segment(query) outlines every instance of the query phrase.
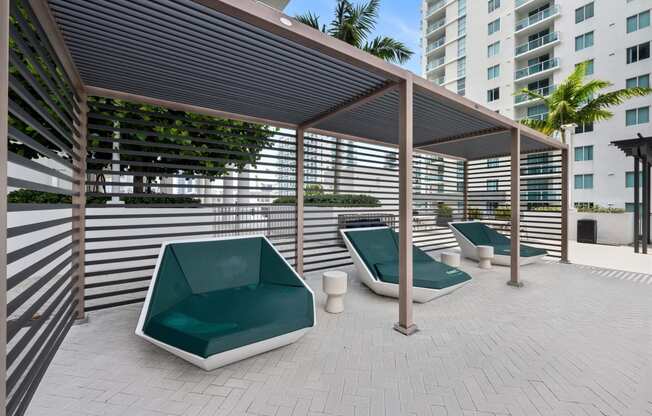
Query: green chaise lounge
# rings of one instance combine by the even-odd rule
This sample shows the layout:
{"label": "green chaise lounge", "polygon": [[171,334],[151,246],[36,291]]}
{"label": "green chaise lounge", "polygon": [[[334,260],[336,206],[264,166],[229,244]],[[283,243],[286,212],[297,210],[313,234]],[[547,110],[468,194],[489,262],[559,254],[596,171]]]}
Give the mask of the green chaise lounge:
{"label": "green chaise lounge", "polygon": [[264,236],[247,236],[205,240],[169,242],[162,245],[155,270],[137,326],[136,334],[164,349],[206,370],[210,370],[295,342],[315,325],[314,295],[312,291]]}
{"label": "green chaise lounge", "polygon": [[[360,280],[374,292],[380,295],[398,298],[399,266],[398,234],[394,231],[387,227],[374,227],[371,228],[343,229],[341,233],[358,272]],[[471,277],[461,270],[448,266],[433,259],[420,249],[413,245],[413,298],[415,302],[423,303],[452,292],[470,281]]]}
{"label": "green chaise lounge", "polygon": [[[461,250],[463,256],[478,261],[477,246],[482,245],[492,246],[494,249],[494,258],[492,263],[500,265],[509,266],[511,262],[511,240],[507,237],[484,224],[478,221],[465,221],[461,222],[450,222],[449,226],[456,238]],[[520,264],[523,265],[534,262],[547,255],[547,251],[543,249],[521,244],[520,247]]]}

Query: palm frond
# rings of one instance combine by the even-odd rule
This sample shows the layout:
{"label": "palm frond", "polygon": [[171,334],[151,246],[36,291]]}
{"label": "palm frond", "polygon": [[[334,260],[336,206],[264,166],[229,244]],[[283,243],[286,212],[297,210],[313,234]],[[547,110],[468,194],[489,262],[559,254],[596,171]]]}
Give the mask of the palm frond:
{"label": "palm frond", "polygon": [[326,27],[321,25],[319,20],[319,16],[311,12],[307,12],[306,14],[300,15],[295,16],[295,19],[301,23],[320,31],[325,32]]}
{"label": "palm frond", "polygon": [[406,45],[399,41],[389,37],[375,37],[372,41],[368,42],[363,46],[363,50],[384,60],[401,64],[406,62],[412,57],[413,53]]}
{"label": "palm frond", "polygon": [[603,94],[587,102],[577,113],[577,118],[584,122],[600,121],[610,118],[613,114],[606,110],[607,108],[623,104],[626,101],[632,98],[645,96],[652,93],[652,88],[636,87],[632,88],[627,88],[614,91]]}
{"label": "palm frond", "polygon": [[548,124],[547,120],[531,119],[520,119],[520,123],[526,126],[534,129],[543,133],[547,135],[552,135],[555,130]]}

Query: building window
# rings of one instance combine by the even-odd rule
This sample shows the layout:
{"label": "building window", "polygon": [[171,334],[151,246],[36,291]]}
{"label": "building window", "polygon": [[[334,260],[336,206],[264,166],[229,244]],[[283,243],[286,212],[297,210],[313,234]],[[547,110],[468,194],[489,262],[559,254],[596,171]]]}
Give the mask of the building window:
{"label": "building window", "polygon": [[626,82],[626,88],[636,88],[634,87],[649,88],[650,86],[650,75],[648,74],[644,74],[646,75],[643,75],[627,79]]}
{"label": "building window", "polygon": [[[626,172],[626,185],[625,183],[626,188],[632,188],[634,187],[635,179],[635,174],[632,170],[631,172]],[[642,172],[639,172],[639,187],[642,187]]]}
{"label": "building window", "polygon": [[650,10],[647,10],[638,14],[628,17],[626,23],[627,29],[627,33],[630,33],[646,27],[650,27]]}
{"label": "building window", "polygon": [[457,80],[457,94],[464,96],[465,94],[465,89],[466,85],[465,78],[462,78]]}
{"label": "building window", "polygon": [[583,123],[578,125],[575,129],[575,134],[579,134],[591,132],[595,129],[594,128],[592,121],[591,123]]}
{"label": "building window", "polygon": [[575,12],[575,23],[579,23],[590,18],[594,17],[594,3],[592,2],[576,9]]}
{"label": "building window", "polygon": [[490,13],[494,11],[499,8],[500,8],[501,3],[500,0],[489,0],[488,3],[488,12]]}
{"label": "building window", "polygon": [[641,60],[648,59],[650,56],[650,41],[631,47],[627,48],[627,64],[637,62]]}
{"label": "building window", "polygon": [[642,107],[635,109],[631,109],[626,111],[626,126],[630,126],[635,125],[649,123],[649,111],[650,107],[648,106],[646,107]]}
{"label": "building window", "polygon": [[464,77],[466,74],[466,58],[462,58],[458,61],[457,74],[458,78]]}
{"label": "building window", "polygon": [[464,38],[460,38],[457,44],[458,53],[458,57],[461,57],[466,55],[466,37],[462,37]]}
{"label": "building window", "polygon": [[593,174],[585,174],[581,175],[576,175],[574,176],[575,184],[575,189],[592,189],[593,187]]}
{"label": "building window", "polygon": [[500,52],[500,41],[496,41],[498,42],[493,43],[490,45],[489,45],[487,50],[488,52],[488,57],[492,57],[498,55]]}
{"label": "building window", "polygon": [[489,80],[497,78],[500,76],[500,65],[494,65],[496,66],[489,67],[487,71],[487,76]]}
{"label": "building window", "polygon": [[575,40],[575,50],[577,51],[593,46],[594,42],[594,32],[592,31],[576,37]]}
{"label": "building window", "polygon": [[500,29],[500,18],[497,19],[493,21],[488,24],[488,34],[491,35],[499,31]]}
{"label": "building window", "polygon": [[466,14],[466,8],[467,4],[466,0],[458,0],[458,16],[461,16]]}
{"label": "building window", "polygon": [[488,180],[486,181],[487,191],[494,192],[498,191],[498,187],[499,181],[497,180]]}
{"label": "building window", "polygon": [[534,106],[528,107],[527,112],[527,117],[531,119],[534,119],[545,120],[547,116],[548,112],[548,107],[544,104],[539,104]]}
{"label": "building window", "polygon": [[584,75],[586,76],[591,75],[594,73],[594,59],[591,59],[575,65],[576,69],[579,65],[584,64],[585,64],[585,71]]}
{"label": "building window", "polygon": [[488,102],[492,102],[498,100],[500,97],[500,89],[497,87],[498,88],[494,88],[487,91],[487,100]]}
{"label": "building window", "polygon": [[495,158],[491,159],[488,159],[487,162],[487,168],[496,168],[499,166],[500,160]]}
{"label": "building window", "polygon": [[581,209],[580,208],[586,209],[590,209],[594,207],[594,203],[592,202],[575,202],[574,204],[575,208]]}
{"label": "building window", "polygon": [[587,146],[583,146],[575,147],[575,161],[592,161],[593,159],[593,147],[594,146],[591,145]]}
{"label": "building window", "polygon": [[458,20],[458,37],[466,35],[466,17],[464,16]]}

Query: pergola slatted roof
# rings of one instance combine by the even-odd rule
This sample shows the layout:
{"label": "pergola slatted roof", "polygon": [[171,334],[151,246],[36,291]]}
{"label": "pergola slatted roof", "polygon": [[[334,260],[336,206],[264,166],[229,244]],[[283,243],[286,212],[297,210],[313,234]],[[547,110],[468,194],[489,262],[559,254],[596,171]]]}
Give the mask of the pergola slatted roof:
{"label": "pergola slatted roof", "polygon": [[[321,133],[342,137],[359,138],[395,145],[399,142],[399,95],[393,85],[414,75],[301,24],[275,10],[250,1],[182,0],[47,0],[83,82],[94,93],[103,92],[109,97],[111,91],[222,112],[285,127],[305,126]],[[474,159],[510,154],[510,129],[520,128],[523,152],[544,151],[564,147],[560,143],[420,78],[414,77],[414,147],[461,158]],[[348,104],[372,96],[365,103],[347,108]]]}

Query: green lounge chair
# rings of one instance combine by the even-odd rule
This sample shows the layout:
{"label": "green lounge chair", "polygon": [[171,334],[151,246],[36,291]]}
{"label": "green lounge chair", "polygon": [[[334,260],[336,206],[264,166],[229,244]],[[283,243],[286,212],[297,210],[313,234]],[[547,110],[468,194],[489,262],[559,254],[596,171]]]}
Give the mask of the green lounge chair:
{"label": "green lounge chair", "polygon": [[[372,228],[344,229],[341,233],[358,272],[361,281],[374,292],[380,295],[398,298],[399,263],[398,234],[386,226]],[[433,259],[417,247],[413,245],[413,298],[415,302],[423,303],[452,292],[470,281],[470,276],[461,270],[448,266]]]}
{"label": "green lounge chair", "polygon": [[[478,260],[477,251],[477,246],[481,245],[492,246],[494,249],[494,258],[492,263],[507,266],[511,264],[511,240],[498,232],[479,221],[466,221],[462,222],[450,222],[449,226],[455,236],[460,247],[463,256],[471,259]],[[523,265],[531,263],[547,255],[547,251],[542,249],[522,244],[520,246],[520,264]]]}
{"label": "green lounge chair", "polygon": [[155,270],[136,330],[136,334],[178,356],[206,370],[211,370],[296,341],[315,325],[314,295],[312,291],[264,236],[248,236],[206,240],[171,242],[162,245]]}

